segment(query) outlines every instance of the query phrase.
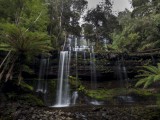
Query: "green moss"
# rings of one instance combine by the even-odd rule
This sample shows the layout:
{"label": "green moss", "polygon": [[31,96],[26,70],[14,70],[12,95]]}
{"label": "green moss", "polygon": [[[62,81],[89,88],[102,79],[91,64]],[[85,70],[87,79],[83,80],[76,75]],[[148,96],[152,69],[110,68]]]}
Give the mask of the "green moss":
{"label": "green moss", "polygon": [[15,101],[21,103],[22,104],[26,104],[36,106],[43,106],[44,105],[43,101],[36,96],[31,94],[27,94],[19,95],[13,92],[14,93],[9,93],[5,94],[7,95],[7,100],[11,101]]}
{"label": "green moss", "polygon": [[100,100],[104,100],[109,99],[107,100],[111,99],[116,96],[121,95],[126,93],[126,90],[122,88],[118,88],[116,89],[106,89],[92,90],[88,90],[88,91],[87,95],[93,98]]}
{"label": "green moss", "polygon": [[82,85],[79,79],[77,81],[77,78],[72,76],[69,76],[69,82],[72,88],[77,88],[78,85],[78,87]]}
{"label": "green moss", "polygon": [[149,96],[153,95],[152,92],[148,91],[150,90],[144,89],[129,89],[128,92],[128,94],[132,94],[132,93],[136,94],[140,96]]}
{"label": "green moss", "polygon": [[81,81],[78,79],[77,81],[76,77],[70,76],[69,77],[69,82],[73,90],[74,89],[78,90],[78,91],[83,93],[86,94],[88,92],[84,85],[82,85]]}
{"label": "green moss", "polygon": [[153,94],[149,91],[144,89],[129,89],[121,88],[117,88],[115,89],[106,89],[92,90],[88,90],[87,95],[92,98],[94,98],[100,100],[106,100],[106,99],[108,100],[112,100],[114,97],[122,95],[133,94],[140,96],[147,96],[145,97],[150,96]]}
{"label": "green moss", "polygon": [[30,91],[33,91],[33,87],[29,85],[23,81],[20,83],[20,87],[21,85],[22,89],[26,89]]}
{"label": "green moss", "polygon": [[31,94],[27,94],[25,95],[24,95],[19,98],[20,102],[25,102],[23,103],[35,106],[42,106],[45,104],[42,102],[43,101],[39,99],[35,96]]}
{"label": "green moss", "polygon": [[89,90],[87,93],[88,96],[92,98],[94,98],[98,100],[103,100],[107,98],[107,91],[105,90]]}
{"label": "green moss", "polygon": [[49,80],[48,87],[49,91],[54,91],[56,87],[56,80],[52,79],[54,80]]}
{"label": "green moss", "polygon": [[82,85],[80,85],[77,90],[80,92],[83,92],[85,94],[89,93],[88,92],[86,88]]}

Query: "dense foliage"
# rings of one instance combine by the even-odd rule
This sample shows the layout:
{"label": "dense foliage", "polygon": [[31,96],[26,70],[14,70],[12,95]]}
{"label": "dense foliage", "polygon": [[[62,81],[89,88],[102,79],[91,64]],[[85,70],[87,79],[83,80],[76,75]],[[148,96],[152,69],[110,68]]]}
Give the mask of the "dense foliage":
{"label": "dense foliage", "polygon": [[8,51],[8,53],[5,58],[2,62],[0,68],[0,79],[2,79],[6,81],[11,80],[15,77],[18,78],[18,84],[23,79],[22,74],[24,72],[28,72],[32,73],[33,72],[28,65],[35,57],[41,54],[48,55],[49,55],[50,50],[52,50],[50,39],[48,35],[47,34],[47,27],[49,19],[47,6],[45,5],[45,1],[41,0],[29,0],[31,1],[17,0],[13,1],[7,0],[1,0],[0,3],[1,8],[0,11],[1,15],[0,22],[0,50],[3,51]]}
{"label": "dense foliage", "polygon": [[113,43],[112,43],[111,47],[117,51],[126,52],[136,52],[148,50],[157,49],[160,47],[159,38],[160,40],[160,14],[159,10],[160,8],[160,4],[158,0],[151,0],[153,1],[145,0],[140,1],[138,0],[132,0],[133,11],[131,12],[127,10],[124,11],[119,13],[118,19],[121,26],[121,30],[120,31],[116,31],[113,33],[112,34]]}
{"label": "dense foliage", "polygon": [[146,88],[152,84],[156,82],[160,81],[160,64],[159,62],[157,67],[153,66],[143,66],[144,70],[140,70],[141,73],[143,73],[137,76],[142,78],[137,82],[136,86],[140,86],[143,85],[144,87],[145,88]]}

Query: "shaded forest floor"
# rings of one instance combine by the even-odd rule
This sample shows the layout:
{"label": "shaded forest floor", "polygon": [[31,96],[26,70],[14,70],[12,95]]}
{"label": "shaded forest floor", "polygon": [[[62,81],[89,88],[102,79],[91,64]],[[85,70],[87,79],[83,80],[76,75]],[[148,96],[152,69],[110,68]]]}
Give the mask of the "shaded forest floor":
{"label": "shaded forest floor", "polygon": [[0,120],[160,120],[160,108],[159,108],[156,106],[110,106],[106,105],[102,106],[78,106],[66,108],[52,108],[41,106],[32,106],[24,103],[12,102],[9,103],[1,104],[0,109]]}
{"label": "shaded forest floor", "polygon": [[55,108],[47,107],[44,105],[42,100],[33,92],[27,87],[23,85],[18,87],[14,84],[6,83],[0,90],[0,120],[160,120],[160,107],[154,105],[138,104],[133,105],[133,104],[112,105],[108,103],[104,105],[99,106],[89,105],[84,105],[76,106],[65,108]]}

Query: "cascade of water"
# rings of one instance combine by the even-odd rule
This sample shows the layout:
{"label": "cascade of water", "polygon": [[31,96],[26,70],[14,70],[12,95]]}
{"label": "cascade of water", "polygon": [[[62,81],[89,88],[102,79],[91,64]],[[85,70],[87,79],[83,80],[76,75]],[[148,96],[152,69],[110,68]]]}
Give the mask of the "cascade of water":
{"label": "cascade of water", "polygon": [[44,85],[45,82],[46,84],[45,75],[46,72],[44,71],[46,71],[47,59],[42,58],[40,62],[39,76],[37,89],[36,92],[39,92],[46,93],[45,83]]}
{"label": "cascade of water", "polygon": [[118,58],[117,65],[117,77],[120,82],[120,86],[123,87],[127,87],[125,85],[129,84],[128,83],[128,76],[126,67],[124,63],[124,59],[122,58],[120,61]]}
{"label": "cascade of water", "polygon": [[[97,88],[97,79],[96,68],[95,59],[95,55],[93,46],[89,49],[91,50],[90,55],[90,64],[91,78],[91,88],[92,90],[96,90]],[[96,100],[91,100],[91,102],[90,103],[94,105],[101,105],[104,103]]]}
{"label": "cascade of water", "polygon": [[151,60],[153,65],[156,65],[156,61],[153,55],[151,55]]}
{"label": "cascade of water", "polygon": [[[75,61],[76,67],[75,65],[76,83],[77,84],[76,86],[78,87],[78,58],[79,52],[83,52],[84,54],[84,60],[86,60],[86,50],[91,50],[90,58],[91,78],[92,84],[92,88],[95,89],[96,89],[97,85],[96,76],[95,59],[95,55],[93,47],[90,49],[88,46],[90,43],[85,40],[84,40],[83,36],[81,39],[73,38],[75,37],[73,36],[69,36],[68,41],[68,43],[64,45],[64,49],[69,51],[61,51],[60,54],[59,68],[58,75],[57,90],[56,105],[53,107],[66,107],[70,105],[70,102],[71,100],[73,105],[76,104],[76,101],[78,97],[78,91],[74,91],[72,94],[72,96],[70,99],[69,88],[69,82],[68,78],[69,74],[69,68],[71,56],[71,51],[74,51],[75,55]],[[74,42],[73,40],[74,39]]]}
{"label": "cascade of water", "polygon": [[86,51],[83,52],[84,62],[86,59]]}
{"label": "cascade of water", "polygon": [[96,70],[95,59],[95,55],[93,46],[92,45],[90,56],[90,63],[91,77],[91,89],[96,89],[97,87],[97,79],[96,76],[97,78],[96,74]]}
{"label": "cascade of water", "polygon": [[86,71],[86,66],[85,68],[86,64],[86,51],[84,51],[83,54],[84,66],[84,71]]}
{"label": "cascade of water", "polygon": [[122,56],[122,69],[124,82],[125,87],[128,88],[128,79],[129,81],[127,71],[126,67],[124,63],[124,58]]}
{"label": "cascade of water", "polygon": [[48,80],[49,67],[50,63],[50,58],[47,59],[46,67],[46,71],[45,74],[46,72],[45,81],[44,86],[45,84],[44,89],[45,94],[47,92],[48,84],[47,80]]}
{"label": "cascade of water", "polygon": [[[76,73],[76,89],[78,86],[78,60],[77,62],[78,56],[78,50],[80,50],[76,48],[78,48],[77,39],[75,39],[74,52],[75,50],[75,61],[76,67],[75,65]],[[74,91],[72,94],[72,104],[75,105],[76,103],[76,101],[78,97],[78,91]]]}
{"label": "cascade of water", "polygon": [[77,64],[78,60],[77,62],[78,52],[77,54],[78,50],[79,49],[76,49],[78,47],[77,43],[77,39],[75,39],[75,47],[74,45],[75,49],[75,54],[76,68],[76,82],[77,84],[78,76],[78,62]]}
{"label": "cascade of water", "polygon": [[69,87],[69,83],[68,79],[69,73],[70,55],[71,53],[67,51],[61,51],[60,54],[59,68],[58,77],[57,92],[56,105],[53,107],[64,107],[69,106],[70,102]]}
{"label": "cascade of water", "polygon": [[123,86],[123,76],[122,71],[121,64],[118,58],[117,65],[117,72],[116,72],[118,77],[117,77],[120,81],[121,86]]}
{"label": "cascade of water", "polygon": [[128,76],[126,68],[126,67],[123,63],[123,67],[121,68],[123,68],[124,80],[124,81],[127,86],[126,87],[128,86]]}
{"label": "cascade of water", "polygon": [[72,104],[75,105],[76,103],[76,101],[78,97],[78,91],[74,91],[72,95]]}

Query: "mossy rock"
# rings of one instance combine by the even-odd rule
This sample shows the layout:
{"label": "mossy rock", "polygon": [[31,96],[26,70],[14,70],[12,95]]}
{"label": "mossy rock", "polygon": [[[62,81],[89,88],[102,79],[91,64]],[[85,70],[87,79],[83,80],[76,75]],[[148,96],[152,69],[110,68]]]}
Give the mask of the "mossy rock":
{"label": "mossy rock", "polygon": [[20,102],[21,102],[25,101],[23,102],[32,106],[44,106],[44,105],[43,101],[36,96],[31,94],[27,94],[23,96],[20,96],[19,98]]}
{"label": "mossy rock", "polygon": [[154,95],[149,91],[144,89],[133,89],[135,88],[129,89],[121,88],[118,88],[114,89],[106,89],[92,90],[88,90],[87,95],[92,98],[99,100],[107,100],[112,101],[115,97],[120,96],[126,96],[126,95],[130,96],[134,96],[140,99],[143,98],[142,100],[145,99],[149,98],[147,97],[152,97],[153,99]]}
{"label": "mossy rock", "polygon": [[6,100],[7,101],[20,102],[18,103],[34,106],[43,106],[44,104],[42,100],[40,99],[34,94],[33,87],[29,85],[22,81],[20,85],[18,85],[15,83],[11,81],[10,81],[6,83],[5,83],[2,88],[2,93],[3,93]]}
{"label": "mossy rock", "polygon": [[2,92],[7,93],[13,92],[18,93],[20,94],[33,92],[33,87],[29,85],[23,81],[21,81],[21,82],[18,86],[14,80],[13,81],[9,81],[5,83],[3,83],[2,88]]}

